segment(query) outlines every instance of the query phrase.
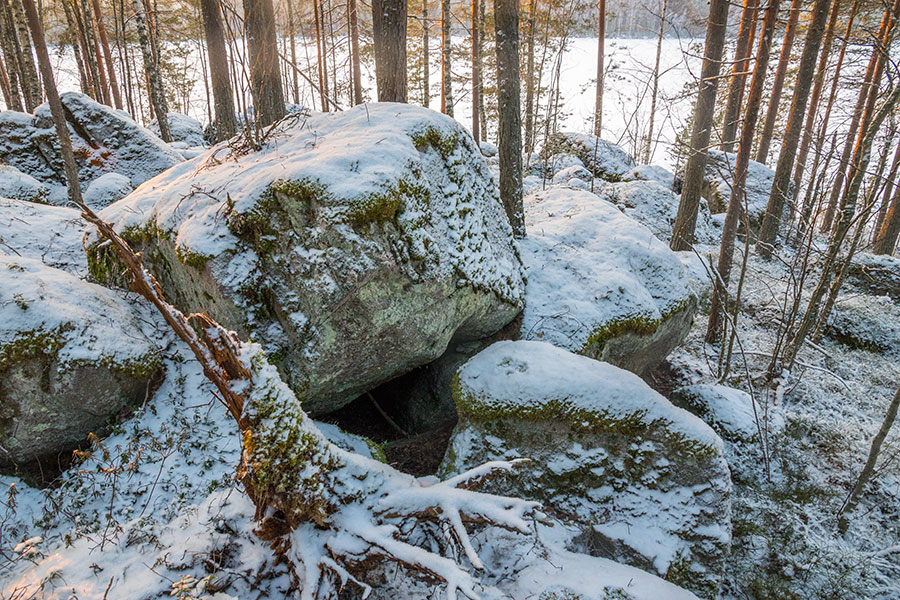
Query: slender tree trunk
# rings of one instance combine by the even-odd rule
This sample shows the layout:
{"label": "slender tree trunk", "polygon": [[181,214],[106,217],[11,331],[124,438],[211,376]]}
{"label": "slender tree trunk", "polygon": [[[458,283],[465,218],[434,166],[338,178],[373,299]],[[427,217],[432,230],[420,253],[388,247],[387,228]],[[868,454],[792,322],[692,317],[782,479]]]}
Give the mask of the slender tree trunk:
{"label": "slender tree trunk", "polygon": [[881,124],[889,113],[900,101],[900,86],[895,86],[894,91],[864,129],[860,130],[855,149],[853,164],[858,166],[851,173],[841,206],[840,216],[832,233],[829,245],[822,262],[820,279],[810,298],[805,312],[791,341],[786,350],[783,362],[787,369],[792,369],[798,353],[817,320],[822,299],[830,287],[843,243],[852,226],[856,212],[858,197],[868,163],[872,143]]}
{"label": "slender tree trunk", "polygon": [[328,111],[327,96],[328,98],[328,90],[325,70],[324,43],[322,31],[322,18],[319,0],[313,0],[314,18],[316,42],[317,69],[320,97],[321,109],[324,113]]}
{"label": "slender tree trunk", "polygon": [[481,0],[472,0],[472,94],[473,98],[472,109],[472,133],[476,143],[480,142],[480,105],[479,101],[481,84],[481,67],[480,44],[478,17],[480,12],[479,5]]}
{"label": "slender tree trunk", "polygon": [[605,42],[606,20],[606,0],[597,0],[598,14],[598,41],[597,64],[594,118],[594,135],[599,138],[602,137],[603,88],[604,86],[605,62]]}
{"label": "slender tree trunk", "polygon": [[373,0],[372,4],[375,45],[376,75],[379,102],[407,102],[407,57],[406,48],[407,26],[407,0]]}
{"label": "slender tree trunk", "polygon": [[[481,140],[487,140],[487,119],[484,100],[484,86],[483,67],[482,69],[482,76],[480,82],[478,93],[478,99],[480,114]],[[484,56],[483,48],[485,37],[485,30],[486,10],[485,8],[486,0],[480,0],[479,7],[480,9],[478,22],[480,46],[479,50],[480,56]]]}
{"label": "slender tree trunk", "polygon": [[[803,0],[792,0],[782,44],[781,52],[772,86],[771,94],[755,160],[760,163],[766,164],[780,104],[784,84],[790,60],[799,17],[803,6]],[[798,84],[803,82],[803,76],[798,74]],[[821,37],[815,41],[817,50],[821,41]],[[812,66],[809,76],[813,74],[812,69],[816,65]],[[823,30],[819,30],[820,37]],[[806,41],[810,41],[809,34]],[[827,5],[825,9],[827,16]]]}
{"label": "slender tree trunk", "polygon": [[883,198],[880,206],[878,216],[874,228],[874,233],[872,243],[877,244],[881,230],[885,220],[890,203],[890,199],[895,187],[900,187],[897,182],[898,169],[900,169],[900,144],[898,144],[893,158],[890,170],[886,179],[883,191]]}
{"label": "slender tree trunk", "polygon": [[108,71],[109,82],[111,93],[115,108],[122,109],[123,106],[118,81],[110,48],[108,36],[99,2],[99,0],[93,0],[93,6],[96,22],[96,26],[104,56],[104,60]]}
{"label": "slender tree trunk", "polygon": [[696,222],[701,196],[701,189],[707,161],[706,152],[709,146],[714,119],[716,97],[728,20],[729,0],[712,0],[710,3],[701,80],[694,109],[692,128],[690,155],[685,166],[683,187],[671,241],[671,248],[676,251],[689,250],[693,245]]}
{"label": "slender tree trunk", "polygon": [[423,106],[427,108],[430,106],[431,93],[430,90],[430,27],[428,11],[428,0],[422,0],[423,47],[423,67],[422,90]]}
{"label": "slender tree trunk", "polygon": [[85,64],[91,91],[90,96],[102,103],[104,97],[103,90],[101,86],[97,60],[96,61],[95,50],[89,24],[88,14],[84,4],[79,7],[78,0],[72,0],[74,17],[76,22],[80,37]]}
{"label": "slender tree trunk", "polygon": [[89,3],[85,0],[84,7],[85,19],[90,28],[90,36],[92,41],[94,57],[96,61],[96,65],[102,100],[103,103],[109,106],[113,104],[106,68],[105,61],[101,50],[101,46],[97,32],[97,17],[93,12]]}
{"label": "slender tree trunk", "polygon": [[706,338],[711,343],[718,339],[727,295],[727,287],[729,282],[739,218],[744,213],[745,184],[754,134],[759,112],[759,105],[763,91],[780,0],[769,0],[764,16],[763,28],[761,34],[747,102],[747,107],[738,147],[732,189],[723,229],[717,269],[718,277],[714,290]]}
{"label": "slender tree trunk", "polygon": [[500,195],[514,234],[518,238],[525,237],[522,178],[522,162],[519,53],[518,40],[519,33],[518,0],[494,0],[496,45],[498,72],[499,136]]}
{"label": "slender tree trunk", "polygon": [[886,213],[873,245],[872,253],[878,255],[893,255],[900,233],[900,184],[894,187],[894,194]]}
{"label": "slender tree trunk", "polygon": [[18,48],[17,47],[14,29],[9,17],[10,13],[5,1],[0,1],[0,43],[2,43],[3,52],[7,67],[7,75],[9,83],[10,93],[10,101],[7,105],[11,110],[23,111],[23,103],[20,95],[19,84]]}
{"label": "slender tree trunk", "polygon": [[46,94],[57,134],[57,140],[59,144],[68,185],[70,199],[77,204],[83,204],[77,168],[75,161],[63,107],[58,94],[54,79],[41,23],[39,16],[32,0],[22,0],[25,16],[34,44]]}
{"label": "slender tree trunk", "polygon": [[297,69],[296,34],[296,28],[294,10],[292,1],[286,2],[287,8],[288,25],[289,37],[290,37],[289,44],[291,63],[294,68],[291,69],[291,75],[292,95],[294,104],[300,105],[299,82]]}
{"label": "slender tree trunk", "polygon": [[866,125],[865,119],[868,105],[874,106],[885,63],[883,53],[888,47],[897,13],[900,8],[900,0],[894,0],[893,5],[885,10],[863,82],[859,91],[856,105],[853,112],[847,138],[838,167],[837,176],[831,191],[823,220],[821,232],[831,231],[836,211],[845,180],[850,180],[848,170],[852,170],[853,166],[849,161],[858,133],[865,131]]}
{"label": "slender tree trunk", "polygon": [[[357,0],[349,0],[349,14],[350,26],[351,48],[351,56],[353,76],[353,90],[354,104],[362,104],[364,100],[363,95],[361,77],[361,64],[360,59],[359,36],[358,19]],[[426,5],[428,0],[425,0]]]}
{"label": "slender tree trunk", "polygon": [[243,0],[244,16],[249,55],[249,69],[256,111],[256,119],[259,126],[264,127],[284,117],[286,112],[282,82],[280,75],[276,28],[272,0]]}
{"label": "slender tree trunk", "polygon": [[219,3],[219,0],[201,0],[201,10],[208,53],[209,68],[215,112],[215,132],[217,141],[232,138],[237,131],[233,93],[228,70],[228,55]]}
{"label": "slender tree trunk", "polygon": [[741,16],[740,25],[734,56],[729,92],[727,97],[722,138],[721,149],[726,152],[732,152],[736,140],[747,70],[749,66],[749,58],[751,47],[751,40],[756,27],[756,18],[760,0],[744,0]]}
{"label": "slender tree trunk", "polygon": [[[834,0],[831,15],[825,36],[807,112],[802,139],[798,153],[793,178],[793,190],[796,197],[800,190],[815,126],[815,121],[824,87],[825,78],[832,49],[842,2],[842,0]],[[860,0],[854,0],[854,4],[851,10],[851,18],[855,11]],[[825,139],[820,139],[818,143],[821,144]],[[796,205],[795,201],[792,206]]]}
{"label": "slender tree trunk", "polygon": [[653,145],[654,126],[660,75],[660,62],[666,22],[666,16],[668,0],[662,0],[660,19],[654,69],[652,77],[651,104],[647,134],[644,147],[643,156],[643,160],[644,164],[650,164]]}
{"label": "slender tree trunk", "polygon": [[12,8],[14,21],[22,54],[19,58],[19,63],[22,69],[21,75],[26,102],[26,107],[30,113],[42,102],[41,84],[38,77],[33,55],[31,39],[21,0],[9,0]]}
{"label": "slender tree trunk", "polygon": [[881,427],[872,442],[867,460],[846,501],[838,513],[838,529],[844,534],[847,530],[849,525],[847,514],[853,512],[857,505],[864,488],[873,475],[882,446],[892,427],[900,409],[900,389],[898,389],[890,403]]}
{"label": "slender tree trunk", "polygon": [[525,139],[524,146],[525,154],[530,155],[534,151],[535,107],[534,97],[535,93],[535,12],[537,0],[529,0],[527,17],[526,50],[525,96],[524,119],[524,131]]}
{"label": "slender tree trunk", "polygon": [[441,112],[453,117],[452,79],[451,40],[451,0],[441,0],[441,57],[442,61],[441,74]]}
{"label": "slender tree trunk", "polygon": [[147,32],[143,3],[139,0],[133,0],[135,15],[135,22],[138,32],[146,75],[149,81],[150,105],[157,116],[157,120],[160,131],[160,137],[166,142],[172,142],[167,116],[167,106],[162,84],[158,69],[153,57]]}
{"label": "slender tree trunk", "polygon": [[13,101],[10,88],[10,84],[8,74],[3,60],[0,57],[0,88],[2,88],[3,99],[7,109],[11,108],[13,105]]}
{"label": "slender tree trunk", "polygon": [[785,203],[792,195],[790,188],[790,181],[797,149],[806,112],[808,98],[815,73],[815,68],[819,49],[823,36],[831,0],[815,0],[812,17],[804,44],[786,130],[783,139],[770,196],[761,226],[756,249],[766,259],[771,256],[780,226]]}

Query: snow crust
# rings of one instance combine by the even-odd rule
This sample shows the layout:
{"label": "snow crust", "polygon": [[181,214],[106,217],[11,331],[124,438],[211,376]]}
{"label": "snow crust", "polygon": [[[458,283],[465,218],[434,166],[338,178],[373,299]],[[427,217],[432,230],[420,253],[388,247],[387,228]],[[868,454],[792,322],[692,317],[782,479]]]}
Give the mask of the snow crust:
{"label": "snow crust", "polygon": [[752,442],[759,439],[759,427],[771,433],[782,430],[785,424],[782,415],[773,406],[764,411],[762,406],[755,406],[752,397],[744,391],[719,384],[698,384],[678,389],[673,398],[677,403],[699,416],[724,438],[748,442]]}
{"label": "snow crust", "polygon": [[78,211],[68,208],[36,204],[31,202],[0,198],[0,253],[39,260],[49,267],[54,267],[75,274],[81,275],[87,272],[87,263],[82,244],[82,238],[86,227]]}
{"label": "snow crust", "polygon": [[84,202],[91,208],[96,211],[101,209],[125,197],[134,189],[131,183],[131,179],[127,176],[116,173],[106,173],[95,179],[89,184],[83,195]]}
{"label": "snow crust", "polygon": [[0,164],[0,197],[43,203],[47,201],[49,192],[48,188],[32,176],[22,172],[17,168],[4,164]]}

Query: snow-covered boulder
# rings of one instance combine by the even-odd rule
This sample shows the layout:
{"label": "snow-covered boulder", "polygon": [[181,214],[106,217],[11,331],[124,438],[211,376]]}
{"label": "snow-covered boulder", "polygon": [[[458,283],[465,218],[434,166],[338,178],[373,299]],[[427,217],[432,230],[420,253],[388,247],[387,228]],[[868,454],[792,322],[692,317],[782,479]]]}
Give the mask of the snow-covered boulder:
{"label": "snow-covered boulder", "polygon": [[[652,233],[662,241],[670,242],[680,200],[677,194],[653,181],[645,180],[635,180],[626,182],[611,183],[603,187],[602,195],[615,204],[628,216],[649,228]],[[721,238],[721,231],[711,219],[708,207],[705,202],[701,200],[695,232],[695,239],[698,244],[716,244]]]}
{"label": "snow-covered boulder", "polygon": [[[468,133],[452,119],[416,106],[386,103],[361,106],[338,113],[315,113],[306,119],[285,122],[261,150],[236,156],[204,155],[168,171],[100,213],[144,253],[145,263],[156,274],[168,298],[186,312],[206,311],[220,323],[260,343],[311,413],[322,413],[339,408],[364,391],[442,356],[452,338],[456,343],[487,337],[511,321],[522,310],[524,291],[520,261],[512,241],[511,229],[483,158]],[[103,281],[119,271],[116,260],[104,247],[91,248],[92,273]]]}
{"label": "snow-covered boulder", "polygon": [[0,198],[0,253],[39,260],[47,266],[57,268],[80,276],[87,272],[87,263],[82,243],[83,236],[86,226],[78,211],[70,208],[38,204],[25,201]]}
{"label": "snow-covered boulder", "polygon": [[634,159],[621,148],[615,144],[590,135],[568,132],[559,132],[551,135],[547,142],[541,150],[541,156],[546,159],[562,153],[574,154],[596,177],[611,181],[620,181],[630,170],[636,166]]}
{"label": "snow-covered boulder", "polygon": [[[92,181],[103,174],[113,172],[127,176],[134,187],[182,161],[183,157],[154,134],[120,112],[103,105],[80,93],[68,92],[60,96],[65,109],[81,183],[85,187]],[[44,104],[37,108],[29,126],[18,123],[19,134],[30,131],[28,140],[13,144],[0,144],[0,161],[16,167],[48,185],[65,183],[57,138],[48,105]]]}
{"label": "snow-covered boulder", "polygon": [[457,373],[453,394],[460,417],[440,472],[453,475],[491,460],[532,459],[514,475],[487,483],[487,490],[541,501],[547,511],[583,532],[575,546],[652,571],[707,598],[715,598],[730,541],[730,477],[721,439],[697,417],[671,404],[635,375],[608,364],[571,353],[540,341],[496,342],[464,364]]}
{"label": "snow-covered boulder", "polygon": [[85,203],[94,210],[99,210],[125,197],[134,189],[129,178],[123,175],[116,173],[107,173],[97,178],[91,182],[85,191],[83,197]]}
{"label": "snow-covered boulder", "polygon": [[[702,190],[703,197],[707,200],[710,211],[714,214],[725,213],[731,197],[736,159],[736,154],[709,149],[707,163]],[[774,180],[774,171],[763,164],[749,160],[745,186],[745,203],[748,208],[748,213],[751,229],[757,230],[761,222],[767,206]]]}
{"label": "snow-covered boulder", "polygon": [[488,158],[497,156],[499,152],[498,146],[486,141],[480,141],[479,146],[480,150],[483,156],[488,157]]}
{"label": "snow-covered boulder", "polygon": [[900,306],[887,296],[876,296],[861,295],[839,297],[833,309],[825,332],[828,337],[851,347],[891,355],[900,355]]}
{"label": "snow-covered boulder", "polygon": [[639,165],[627,172],[622,179],[624,181],[634,181],[639,180],[650,181],[654,181],[668,190],[674,190],[675,184],[675,175],[670,171],[662,166],[654,165]]}
{"label": "snow-covered boulder", "polygon": [[722,438],[733,442],[752,443],[758,441],[760,429],[770,433],[784,429],[784,418],[772,407],[768,410],[755,403],[751,396],[744,391],[717,384],[696,384],[676,389],[672,395],[672,402],[696,415],[713,428]]}
{"label": "snow-covered boulder", "polygon": [[54,183],[59,184],[65,180],[61,162],[58,158],[58,153],[46,144],[46,139],[38,135],[38,130],[34,125],[32,115],[8,110],[0,113],[0,162],[13,167],[46,184]]}
{"label": "snow-covered boulder", "polygon": [[90,432],[102,436],[108,429],[110,421],[126,407],[144,400],[151,381],[162,366],[156,347],[143,334],[133,307],[110,291],[35,260],[16,256],[0,255],[0,441],[0,467],[49,459],[56,465],[56,457],[85,443]]}
{"label": "snow-covered boulder", "polygon": [[565,185],[569,184],[571,180],[578,180],[584,183],[589,183],[593,178],[590,172],[582,165],[576,164],[557,171],[553,176],[552,181],[553,185]]}
{"label": "snow-covered boulder", "polygon": [[[171,136],[173,142],[184,143],[186,148],[204,145],[204,133],[202,124],[194,118],[179,113],[169,112],[167,118]],[[146,127],[156,135],[160,137],[160,132],[158,119],[155,119]]]}
{"label": "snow-covered boulder", "polygon": [[900,303],[900,258],[887,255],[875,255],[867,253],[856,254],[849,266],[847,274],[849,282],[867,292],[876,295],[887,295]]}
{"label": "snow-covered boulder", "polygon": [[611,363],[639,374],[650,372],[682,341],[689,330],[697,307],[696,297],[691,293],[685,268],[675,254],[648,229],[622,213],[615,205],[586,191],[553,187],[525,198],[527,236],[519,245],[527,276],[526,303],[522,326],[522,337],[546,341],[563,348]]}
{"label": "snow-covered boulder", "polygon": [[551,177],[555,177],[559,173],[567,170],[573,167],[585,168],[584,164],[580,158],[573,153],[562,152],[546,158],[545,170],[547,175]]}
{"label": "snow-covered boulder", "polygon": [[38,203],[47,203],[49,192],[48,188],[33,177],[11,166],[0,164],[0,197],[21,200]]}

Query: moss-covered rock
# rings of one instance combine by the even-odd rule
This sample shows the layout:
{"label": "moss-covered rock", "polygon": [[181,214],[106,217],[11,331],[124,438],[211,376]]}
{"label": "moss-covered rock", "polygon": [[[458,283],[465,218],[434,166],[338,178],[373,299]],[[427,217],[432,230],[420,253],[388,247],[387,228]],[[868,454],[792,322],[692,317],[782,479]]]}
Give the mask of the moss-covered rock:
{"label": "moss-covered rock", "polygon": [[86,443],[88,434],[104,435],[117,415],[129,406],[144,401],[161,369],[161,361],[156,348],[144,335],[134,307],[107,290],[31,259],[0,255],[0,435],[3,451],[0,455],[0,468],[46,460],[55,466],[57,457]]}
{"label": "moss-covered rock", "polygon": [[858,253],[854,257],[848,268],[847,276],[850,283],[870,294],[881,296],[889,296],[896,302],[900,302],[900,258],[887,255],[875,255],[867,253]]}
{"label": "moss-covered rock", "polygon": [[620,181],[636,164],[633,158],[617,145],[594,136],[570,132],[557,132],[550,136],[540,153],[541,158],[545,161],[550,161],[555,155],[564,154],[574,155],[596,177],[609,181]]}
{"label": "moss-covered rock", "polygon": [[833,310],[825,331],[827,336],[852,348],[895,356],[900,356],[900,306],[887,296],[872,296],[861,295],[839,297]]}
{"label": "moss-covered rock", "polygon": [[[483,157],[467,132],[453,120],[422,108],[392,104],[371,104],[340,113],[290,117],[259,151],[227,156],[228,148],[219,148],[168,171],[101,214],[144,253],[146,263],[160,281],[167,298],[186,312],[205,311],[224,325],[261,343],[289,385],[304,398],[304,409],[314,414],[332,411],[379,384],[429,362],[443,354],[451,340],[458,343],[487,337],[512,320],[523,307],[523,284],[520,259],[512,242],[511,230]],[[120,270],[113,255],[95,243],[89,250],[92,274],[101,281],[113,282]]]}
{"label": "moss-covered rock", "polygon": [[557,346],[608,362],[642,375],[652,370],[681,342],[689,330],[697,307],[685,268],[677,256],[645,227],[622,213],[615,205],[586,191],[554,187],[527,197],[525,201],[526,225],[530,235],[519,244],[527,275],[526,307],[523,317],[522,332],[523,338],[547,341]]}
{"label": "moss-covered rock", "polygon": [[442,474],[458,473],[487,461],[526,458],[533,460],[513,477],[497,479],[488,485],[491,491],[539,500],[549,512],[583,532],[572,545],[654,572],[707,598],[715,598],[730,541],[730,478],[720,438],[698,418],[674,406],[630,372],[539,342],[497,342],[465,363],[456,375],[454,394],[460,418],[442,467]]}

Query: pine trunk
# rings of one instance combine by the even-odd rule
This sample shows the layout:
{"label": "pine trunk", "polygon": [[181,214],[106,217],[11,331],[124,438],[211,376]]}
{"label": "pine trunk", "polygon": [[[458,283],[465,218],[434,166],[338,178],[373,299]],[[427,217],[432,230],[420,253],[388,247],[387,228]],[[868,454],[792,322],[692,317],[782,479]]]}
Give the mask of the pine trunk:
{"label": "pine trunk", "polygon": [[594,118],[594,135],[599,138],[602,136],[603,90],[604,84],[605,62],[605,42],[606,20],[606,0],[597,0],[598,12],[598,40],[597,63]]}
{"label": "pine trunk", "polygon": [[716,95],[724,48],[729,6],[729,0],[711,0],[710,6],[700,84],[694,109],[692,128],[690,154],[685,167],[682,191],[671,242],[671,248],[676,251],[690,250],[693,244],[696,223],[707,159],[706,152],[708,148],[714,123]]}
{"label": "pine trunk", "polygon": [[749,61],[749,57],[751,46],[751,39],[755,30],[759,0],[744,0],[741,16],[740,25],[734,56],[732,72],[725,110],[721,149],[726,152],[731,152],[734,146],[739,122],[743,93]]}
{"label": "pine trunk", "polygon": [[31,39],[22,4],[22,0],[10,0],[21,54],[19,58],[21,82],[27,110],[31,113],[42,101],[42,93],[33,54]]}
{"label": "pine trunk", "polygon": [[407,102],[407,60],[406,47],[407,25],[407,0],[373,0],[372,4],[377,86],[378,90],[378,98],[380,102]]}
{"label": "pine trunk", "polygon": [[500,196],[509,219],[515,237],[520,238],[525,237],[524,212],[522,202],[523,190],[520,98],[519,33],[518,0],[495,0],[495,26],[498,73],[499,135]]}
{"label": "pine trunk", "polygon": [[898,144],[895,152],[889,172],[884,185],[883,194],[883,198],[879,210],[875,225],[872,243],[876,244],[879,238],[880,231],[885,220],[890,203],[890,199],[895,187],[898,186],[896,179],[900,168],[900,144]]}
{"label": "pine trunk", "polygon": [[648,127],[643,154],[643,164],[650,164],[652,151],[654,145],[653,140],[655,116],[658,93],[660,73],[660,64],[663,39],[666,23],[666,16],[668,0],[662,0],[660,19],[654,69],[652,77],[651,104]]}
{"label": "pine trunk", "polygon": [[286,110],[282,82],[280,74],[275,21],[272,0],[243,0],[245,27],[247,38],[251,87],[253,92],[257,125],[263,127],[267,126],[284,117]]}
{"label": "pine trunk", "polygon": [[19,79],[18,52],[14,29],[9,18],[10,13],[5,1],[0,0],[0,42],[7,68],[7,74],[10,91],[10,102],[7,103],[7,107],[13,110],[22,111],[23,107],[22,99],[20,95]]}
{"label": "pine trunk", "polygon": [[93,10],[95,17],[96,27],[104,57],[104,61],[108,72],[108,80],[112,98],[115,108],[122,109],[122,103],[118,80],[115,70],[107,32],[99,2],[99,0],[93,0]]}
{"label": "pine trunk", "polygon": [[[760,163],[766,164],[780,104],[784,84],[790,60],[799,17],[802,8],[803,0],[792,0],[784,35],[778,64],[772,86],[771,94],[755,160]],[[798,75],[798,84],[803,82],[803,75]],[[821,40],[821,36],[816,42],[817,48]],[[807,34],[807,40],[811,39]]]}
{"label": "pine trunk", "polygon": [[535,93],[535,14],[537,0],[529,0],[528,7],[526,42],[525,102],[524,113],[524,151],[528,156],[534,151],[535,107],[534,97]]}
{"label": "pine trunk", "polygon": [[349,12],[351,47],[351,55],[353,78],[353,96],[355,105],[362,104],[364,100],[363,97],[361,77],[361,64],[360,59],[359,36],[358,17],[357,0],[349,0]]}
{"label": "pine trunk", "polygon": [[887,210],[883,221],[874,242],[872,252],[877,255],[893,255],[900,233],[900,184],[893,188],[893,197]]}
{"label": "pine trunk", "polygon": [[479,5],[481,0],[472,0],[472,94],[473,98],[472,109],[472,134],[476,143],[480,142],[480,109],[481,67],[480,43],[478,17],[480,12]]}
{"label": "pine trunk", "polygon": [[441,0],[441,104],[441,112],[453,117],[452,81],[451,80],[452,74],[451,69],[452,65],[451,54],[451,0]]}
{"label": "pine trunk", "polygon": [[219,141],[233,137],[237,131],[233,92],[230,80],[228,66],[228,56],[220,8],[218,0],[201,0],[201,10],[205,36],[206,40],[215,116],[215,139]]}
{"label": "pine trunk", "polygon": [[144,62],[145,72],[149,82],[149,94],[151,107],[156,115],[160,132],[160,137],[166,142],[172,142],[167,116],[167,106],[160,76],[153,55],[148,36],[143,3],[139,0],[133,0],[135,15],[134,15]]}
{"label": "pine trunk", "polygon": [[815,70],[819,49],[823,36],[831,0],[815,0],[812,16],[804,45],[786,129],[783,139],[770,196],[760,229],[756,250],[766,259],[771,256],[780,226],[785,203],[791,198],[790,181],[805,116],[810,90],[815,74]]}

